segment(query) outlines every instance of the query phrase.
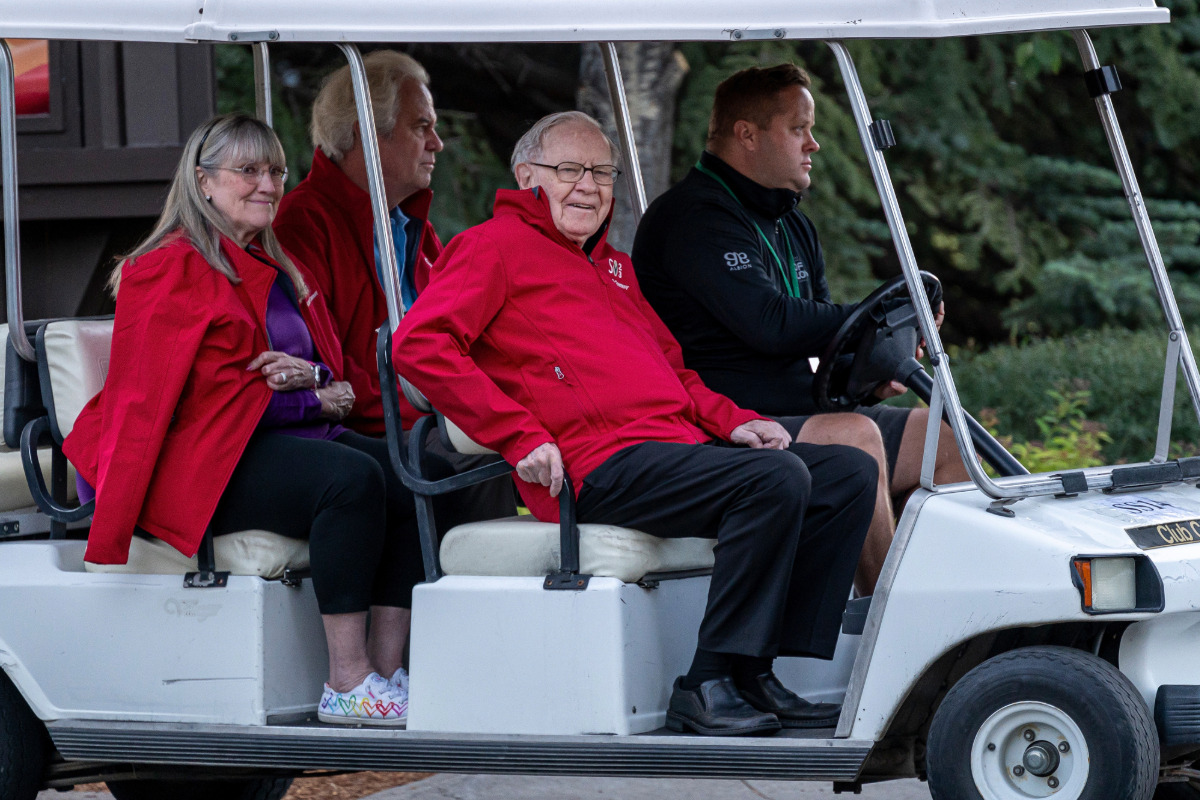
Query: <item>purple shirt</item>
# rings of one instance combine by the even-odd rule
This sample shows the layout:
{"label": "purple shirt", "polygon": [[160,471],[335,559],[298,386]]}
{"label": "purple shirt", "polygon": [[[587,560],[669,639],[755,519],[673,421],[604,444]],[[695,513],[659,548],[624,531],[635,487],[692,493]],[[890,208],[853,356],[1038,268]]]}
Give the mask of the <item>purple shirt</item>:
{"label": "purple shirt", "polygon": [[[330,440],[335,439],[347,430],[320,418],[321,403],[314,391],[308,388],[284,392],[273,392],[270,402],[258,425],[258,429],[270,429],[281,433],[307,438]],[[313,363],[315,354],[311,335],[301,315],[281,283],[287,277],[282,272],[271,289],[266,310],[266,323],[268,338],[272,349]]]}

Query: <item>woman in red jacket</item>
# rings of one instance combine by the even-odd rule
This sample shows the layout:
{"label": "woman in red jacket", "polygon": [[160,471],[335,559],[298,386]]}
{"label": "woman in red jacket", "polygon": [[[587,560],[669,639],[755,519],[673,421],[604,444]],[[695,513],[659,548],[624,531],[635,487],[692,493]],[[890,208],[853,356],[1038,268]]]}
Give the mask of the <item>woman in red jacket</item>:
{"label": "woman in red jacket", "polygon": [[407,677],[401,667],[413,585],[422,578],[413,498],[390,469],[385,443],[338,426],[354,403],[353,391],[342,379],[341,350],[328,312],[309,273],[283,250],[270,231],[286,177],[284,150],[271,128],[245,115],[224,115],[197,129],[188,141],[161,218],[149,237],[120,263],[110,280],[118,298],[107,385],[83,410],[63,447],[85,481],[96,488],[96,507],[85,558],[94,563],[126,563],[132,535],[159,537],[191,557],[209,527],[216,536],[252,528],[309,540],[313,581],[328,638],[331,671],[318,714],[323,721],[401,726],[407,718]]}

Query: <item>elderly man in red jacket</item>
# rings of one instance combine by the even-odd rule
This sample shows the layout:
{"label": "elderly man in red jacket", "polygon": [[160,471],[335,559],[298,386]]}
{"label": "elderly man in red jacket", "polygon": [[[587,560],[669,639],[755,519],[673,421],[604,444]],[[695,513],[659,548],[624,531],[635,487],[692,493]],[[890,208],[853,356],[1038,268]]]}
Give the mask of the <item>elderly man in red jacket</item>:
{"label": "elderly man in red jacket", "polygon": [[[349,66],[331,74],[314,103],[311,130],[316,147],[310,175],[282,199],[273,229],[281,243],[311,268],[333,316],[342,345],[345,376],[355,393],[355,404],[343,424],[367,436],[384,436],[385,430],[376,358],[376,331],[388,318],[380,251],[375,239],[366,168]],[[410,56],[382,49],[364,57],[377,128],[379,152],[397,259],[389,268],[398,270],[404,306],[409,308],[428,282],[430,267],[443,248],[428,218],[432,197],[429,187],[437,153],[443,149],[425,69]],[[464,491],[462,520],[495,518],[516,514],[515,501],[507,481],[495,481]],[[491,458],[442,453],[461,472]],[[402,425],[408,430],[420,414],[401,398]]]}
{"label": "elderly man in red jacket", "polygon": [[668,726],[713,735],[763,734],[785,727],[819,727],[835,724],[839,706],[807,703],[784,687],[771,672],[775,655],[832,657],[842,612],[873,509],[877,467],[873,458],[845,446],[793,445],[783,427],[705,388],[696,373],[684,368],[680,349],[641,294],[628,258],[605,242],[617,169],[613,146],[593,119],[579,112],[563,112],[541,120],[518,143],[512,162],[521,191],[499,191],[493,219],[456,237],[435,265],[431,282],[397,331],[394,356],[397,369],[465,432],[515,465],[523,498],[540,520],[556,520],[564,470],[573,479],[579,520],[627,526],[661,537],[706,537],[718,540],[710,592],[692,667],[676,681],[668,712]]}

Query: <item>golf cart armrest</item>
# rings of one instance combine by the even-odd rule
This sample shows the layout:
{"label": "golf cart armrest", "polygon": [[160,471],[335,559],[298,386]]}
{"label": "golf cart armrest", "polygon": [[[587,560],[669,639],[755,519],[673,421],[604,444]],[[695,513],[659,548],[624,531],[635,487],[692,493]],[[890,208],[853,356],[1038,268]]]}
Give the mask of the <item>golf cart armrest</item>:
{"label": "golf cart armrest", "polygon": [[55,502],[48,490],[37,454],[37,448],[41,439],[50,434],[50,425],[48,417],[42,416],[28,422],[22,432],[20,446],[21,458],[30,493],[39,509],[51,519],[58,522],[67,523],[74,522],[84,519],[93,513],[95,504],[94,500],[75,508],[68,508]]}

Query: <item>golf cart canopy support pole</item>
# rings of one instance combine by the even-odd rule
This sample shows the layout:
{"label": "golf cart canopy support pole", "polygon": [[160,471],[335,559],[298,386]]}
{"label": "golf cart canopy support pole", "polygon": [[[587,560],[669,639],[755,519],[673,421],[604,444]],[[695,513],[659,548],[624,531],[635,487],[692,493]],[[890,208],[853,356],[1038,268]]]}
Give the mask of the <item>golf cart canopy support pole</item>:
{"label": "golf cart canopy support pole", "polygon": [[[1179,346],[1180,361],[1195,413],[1200,419],[1200,374],[1176,300],[1115,111],[1110,94],[1104,91],[1094,99],[1124,190],[1170,331],[1172,343]],[[1102,69],[1092,41],[1085,29],[1071,31],[1086,72]],[[1164,422],[1160,414],[1160,440],[1164,430]],[[1168,415],[1165,430],[1169,437],[1170,419]],[[1170,402],[1173,409],[1173,396]]]}
{"label": "golf cart canopy support pole", "polygon": [[600,44],[621,152],[625,168],[626,179],[635,225],[639,223],[648,205],[636,144],[620,67],[616,43],[608,42]]}
{"label": "golf cart canopy support pole", "polygon": [[380,260],[386,267],[381,269],[388,310],[389,328],[394,334],[405,312],[401,299],[399,276],[395,268],[396,252],[390,223],[384,183],[381,168],[376,127],[367,76],[360,51],[354,43],[340,43],[339,46],[348,59],[351,73],[374,221],[375,240],[378,247]]}
{"label": "golf cart canopy support pole", "polygon": [[273,128],[272,99],[271,95],[270,62],[268,43],[264,42],[255,42],[251,45],[252,49],[254,68],[256,116],[268,126]]}
{"label": "golf cart canopy support pole", "polygon": [[[965,465],[974,482],[983,492],[996,499],[1006,496],[1005,492],[988,477],[975,454],[962,407],[949,367],[949,360],[939,336],[933,310],[930,306],[886,163],[872,136],[872,118],[851,56],[842,41],[831,40],[826,42],[835,55],[847,90],[862,144],[867,157],[904,275],[916,310],[936,379],[935,394],[945,406],[947,416]],[[940,425],[940,420],[931,413],[928,421],[931,427]]]}
{"label": "golf cart canopy support pole", "polygon": [[15,90],[15,68],[13,58],[6,41],[0,38],[0,178],[3,194],[5,276],[7,295],[7,317],[11,339],[15,350],[25,361],[36,362],[36,355],[24,332],[20,262],[20,243],[16,149]]}

